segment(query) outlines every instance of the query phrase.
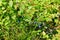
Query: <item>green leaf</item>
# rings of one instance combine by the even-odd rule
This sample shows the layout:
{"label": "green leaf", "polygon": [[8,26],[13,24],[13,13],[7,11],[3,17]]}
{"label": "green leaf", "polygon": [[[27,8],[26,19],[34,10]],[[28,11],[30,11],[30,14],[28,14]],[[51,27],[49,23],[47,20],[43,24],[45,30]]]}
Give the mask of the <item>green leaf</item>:
{"label": "green leaf", "polygon": [[9,2],[9,6],[12,7],[13,5],[13,1],[11,0]]}

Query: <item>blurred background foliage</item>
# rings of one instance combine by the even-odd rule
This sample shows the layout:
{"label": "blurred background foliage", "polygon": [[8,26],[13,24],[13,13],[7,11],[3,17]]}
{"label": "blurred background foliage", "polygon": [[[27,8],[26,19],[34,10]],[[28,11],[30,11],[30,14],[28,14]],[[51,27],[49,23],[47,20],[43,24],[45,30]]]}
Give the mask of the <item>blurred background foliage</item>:
{"label": "blurred background foliage", "polygon": [[0,40],[60,40],[59,38],[60,36],[59,37],[60,34],[60,30],[59,32],[60,28],[60,0],[0,0]]}

